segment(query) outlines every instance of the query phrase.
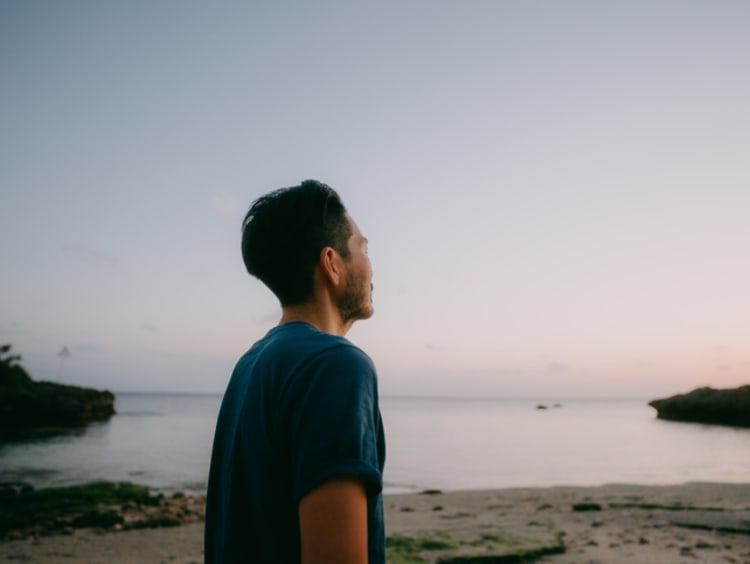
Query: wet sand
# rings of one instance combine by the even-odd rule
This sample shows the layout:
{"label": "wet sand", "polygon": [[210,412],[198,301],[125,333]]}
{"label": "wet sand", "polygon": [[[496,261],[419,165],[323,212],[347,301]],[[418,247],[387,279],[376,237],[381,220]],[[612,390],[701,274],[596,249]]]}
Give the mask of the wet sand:
{"label": "wet sand", "polygon": [[[539,555],[528,561],[555,564],[632,564],[733,563],[750,564],[750,484],[696,484],[676,486],[610,485],[599,487],[560,487],[391,495],[385,497],[387,535],[392,539],[389,561],[396,562],[406,554],[419,554],[427,562],[448,561],[459,556],[473,558],[475,562],[498,560],[502,555],[526,553]],[[0,542],[0,561],[78,564],[107,563],[203,563],[203,523],[197,522],[176,527],[112,532],[89,529],[76,530],[70,534]]]}

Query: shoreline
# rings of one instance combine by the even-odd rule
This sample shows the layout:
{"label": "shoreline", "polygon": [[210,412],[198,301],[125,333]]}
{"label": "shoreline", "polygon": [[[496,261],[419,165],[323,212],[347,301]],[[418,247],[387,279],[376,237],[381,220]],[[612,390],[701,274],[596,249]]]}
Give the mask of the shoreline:
{"label": "shoreline", "polygon": [[[389,538],[389,563],[416,562],[415,557],[422,557],[424,562],[448,561],[452,558],[484,557],[495,556],[495,561],[507,561],[526,553],[528,562],[583,564],[657,563],[668,564],[695,561],[710,563],[750,563],[750,483],[713,483],[694,482],[681,485],[646,485],[612,484],[601,486],[563,486],[393,494],[384,495],[386,533]],[[199,521],[172,527],[118,531],[78,528],[66,534],[0,542],[0,560],[77,564],[100,562],[124,563],[203,563],[203,523]]]}

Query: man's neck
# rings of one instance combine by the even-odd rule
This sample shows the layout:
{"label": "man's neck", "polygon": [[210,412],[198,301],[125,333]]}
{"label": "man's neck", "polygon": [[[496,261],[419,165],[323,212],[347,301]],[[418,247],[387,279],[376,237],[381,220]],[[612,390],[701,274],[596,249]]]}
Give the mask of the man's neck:
{"label": "man's neck", "polygon": [[282,307],[282,316],[279,322],[279,325],[292,322],[306,322],[322,332],[344,337],[354,322],[344,322],[341,318],[337,310],[332,310],[332,308],[320,307],[314,304],[305,304],[301,305]]}

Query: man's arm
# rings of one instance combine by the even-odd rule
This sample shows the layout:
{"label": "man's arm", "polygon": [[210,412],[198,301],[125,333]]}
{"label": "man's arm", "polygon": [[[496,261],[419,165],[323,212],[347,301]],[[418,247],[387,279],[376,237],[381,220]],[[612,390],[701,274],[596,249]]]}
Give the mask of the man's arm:
{"label": "man's arm", "polygon": [[342,477],[330,480],[303,497],[299,504],[299,513],[301,544],[301,564],[367,564],[368,559],[367,532],[367,500],[363,484],[354,477]]}

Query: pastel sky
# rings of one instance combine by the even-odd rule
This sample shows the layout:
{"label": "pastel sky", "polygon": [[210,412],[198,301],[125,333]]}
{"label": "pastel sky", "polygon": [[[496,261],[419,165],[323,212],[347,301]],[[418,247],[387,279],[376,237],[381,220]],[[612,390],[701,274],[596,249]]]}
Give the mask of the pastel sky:
{"label": "pastel sky", "polygon": [[221,392],[239,355],[278,321],[280,310],[271,293],[244,272],[239,251],[240,223],[250,202],[267,191],[314,177],[335,187],[370,242],[377,314],[348,333],[377,363],[383,395],[541,396],[661,396],[702,386],[729,387],[750,382],[750,3],[743,1],[544,1],[272,2],[133,1],[125,2],[4,0],[0,5],[0,341],[12,343],[33,377],[116,390]]}

